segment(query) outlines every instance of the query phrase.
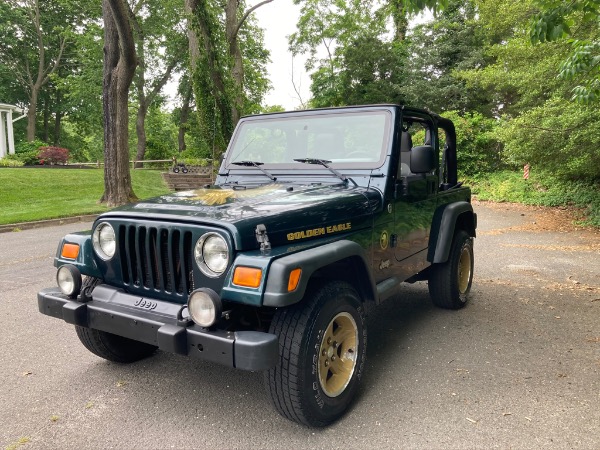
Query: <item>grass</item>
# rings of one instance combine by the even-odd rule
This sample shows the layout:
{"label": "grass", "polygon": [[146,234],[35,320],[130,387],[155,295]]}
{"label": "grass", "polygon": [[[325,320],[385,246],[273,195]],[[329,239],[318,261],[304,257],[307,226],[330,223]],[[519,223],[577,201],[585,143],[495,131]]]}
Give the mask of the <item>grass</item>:
{"label": "grass", "polygon": [[[109,209],[97,203],[104,190],[102,169],[59,169],[1,168],[0,173],[0,225],[89,214],[101,213]],[[131,170],[134,193],[141,199],[157,196],[169,192],[158,170]]]}
{"label": "grass", "polygon": [[[103,171],[95,169],[43,169],[1,168],[0,173],[0,225],[88,214],[94,214],[106,211],[106,207],[97,203],[103,192]],[[585,216],[584,224],[600,227],[600,186],[591,182],[565,180],[542,173],[532,172],[529,180],[523,180],[521,172],[502,171],[466,180],[466,184],[471,186],[475,195],[481,200],[488,200],[498,202],[513,202],[536,205],[551,206],[569,205],[581,208]],[[141,199],[157,196],[169,192],[158,170],[132,170],[132,178],[134,193]]]}
{"label": "grass", "polygon": [[502,171],[477,177],[466,181],[466,184],[471,186],[474,194],[478,199],[499,202],[513,202],[534,205],[554,207],[559,206],[573,206],[582,210],[583,216],[582,224],[600,227],[600,187],[599,182],[567,180],[548,174],[531,172],[529,180],[524,180],[521,172]]}

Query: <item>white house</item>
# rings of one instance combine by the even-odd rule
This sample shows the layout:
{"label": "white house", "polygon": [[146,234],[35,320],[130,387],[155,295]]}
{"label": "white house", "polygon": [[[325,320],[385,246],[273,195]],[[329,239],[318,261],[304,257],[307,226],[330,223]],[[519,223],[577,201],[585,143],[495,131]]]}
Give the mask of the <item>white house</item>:
{"label": "white house", "polygon": [[23,114],[24,110],[13,105],[0,103],[0,159],[4,158],[7,154],[14,154],[15,152],[13,126],[13,122],[25,117],[25,114],[13,120],[13,112],[16,113]]}

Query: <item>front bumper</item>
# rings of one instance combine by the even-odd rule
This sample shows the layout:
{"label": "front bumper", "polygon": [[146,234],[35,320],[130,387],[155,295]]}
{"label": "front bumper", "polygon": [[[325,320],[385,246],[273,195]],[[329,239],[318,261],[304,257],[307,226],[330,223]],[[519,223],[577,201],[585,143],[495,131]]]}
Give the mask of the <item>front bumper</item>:
{"label": "front bumper", "polygon": [[274,366],[278,358],[278,340],[276,335],[253,331],[239,331],[207,330],[195,324],[178,319],[182,305],[130,295],[121,290],[105,285],[99,285],[94,289],[91,301],[84,303],[70,299],[63,295],[58,288],[48,288],[38,292],[38,308],[42,314],[61,319],[71,324],[96,329],[153,345],[164,351],[190,356],[245,370],[265,370]]}

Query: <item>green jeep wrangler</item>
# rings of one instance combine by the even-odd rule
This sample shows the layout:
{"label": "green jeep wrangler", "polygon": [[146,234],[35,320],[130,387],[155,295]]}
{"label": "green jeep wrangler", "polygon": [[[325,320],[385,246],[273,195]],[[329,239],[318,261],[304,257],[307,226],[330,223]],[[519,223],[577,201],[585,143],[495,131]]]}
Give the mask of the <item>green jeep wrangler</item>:
{"label": "green jeep wrangler", "polygon": [[175,193],[129,205],[99,215],[91,231],[66,235],[59,244],[55,260],[58,287],[43,289],[38,295],[39,312],[72,323],[81,342],[91,352],[110,361],[128,363],[147,357],[159,349],[250,371],[264,371],[265,387],[276,410],[288,419],[310,426],[325,426],[340,417],[351,403],[363,374],[367,342],[365,310],[397,295],[400,283],[427,280],[433,304],[454,310],[465,306],[473,277],[473,240],[477,226],[469,189],[457,181],[456,135],[451,121],[423,110],[395,105],[375,105],[266,114],[241,118],[225,154],[215,184],[197,190]]}

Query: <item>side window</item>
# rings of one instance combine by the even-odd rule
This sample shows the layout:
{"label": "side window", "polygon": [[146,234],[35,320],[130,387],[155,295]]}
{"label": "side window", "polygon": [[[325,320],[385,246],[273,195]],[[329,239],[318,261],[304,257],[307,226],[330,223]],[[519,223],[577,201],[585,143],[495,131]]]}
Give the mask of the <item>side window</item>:
{"label": "side window", "polygon": [[433,125],[427,121],[419,118],[410,118],[404,120],[402,126],[402,133],[400,141],[400,157],[398,171],[398,177],[405,177],[415,175],[410,170],[410,152],[413,147],[426,145],[430,145],[434,146],[435,142],[432,142],[433,130]]}

